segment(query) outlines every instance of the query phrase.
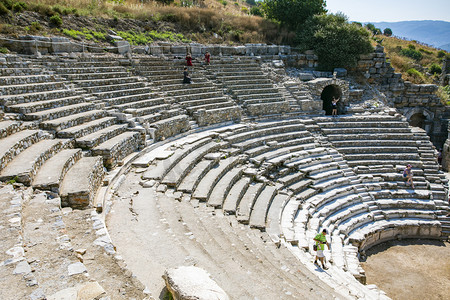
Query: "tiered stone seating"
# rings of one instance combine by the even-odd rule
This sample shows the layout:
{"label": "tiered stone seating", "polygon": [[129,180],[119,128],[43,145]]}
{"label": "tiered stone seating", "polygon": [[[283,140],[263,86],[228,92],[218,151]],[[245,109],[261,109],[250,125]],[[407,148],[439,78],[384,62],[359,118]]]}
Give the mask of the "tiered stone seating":
{"label": "tiered stone seating", "polygon": [[119,124],[117,119],[109,116],[103,107],[108,107],[133,101],[141,98],[145,99],[149,98],[150,89],[141,84],[136,78],[130,77],[125,68],[118,65],[118,62],[110,59],[106,60],[99,58],[93,58],[82,60],[66,60],[45,62],[45,65],[59,75],[77,86],[77,90],[86,89],[82,91],[90,93],[88,106],[81,107],[79,112],[66,110],[67,106],[60,107],[57,111],[63,111],[67,114],[41,123],[42,128],[56,131],[57,136],[76,138],[76,145],[84,149],[91,150],[93,155],[103,155],[105,167],[112,168],[129,154],[141,148],[144,143],[144,136],[136,132],[127,132],[127,124]]}
{"label": "tiered stone seating", "polygon": [[136,68],[138,74],[145,76],[171,99],[178,106],[183,109],[196,120],[199,126],[204,126],[231,121],[239,121],[241,118],[241,109],[232,101],[228,97],[224,96],[222,90],[218,89],[214,84],[203,76],[198,69],[194,67],[190,70],[193,81],[191,84],[182,84],[184,61],[141,58]]}
{"label": "tiered stone seating", "polygon": [[206,67],[210,77],[223,85],[233,97],[247,112],[250,116],[272,115],[281,114],[290,111],[289,102],[285,100],[280,92],[264,74],[256,61],[245,59],[222,58],[224,59],[214,61],[214,63]]}

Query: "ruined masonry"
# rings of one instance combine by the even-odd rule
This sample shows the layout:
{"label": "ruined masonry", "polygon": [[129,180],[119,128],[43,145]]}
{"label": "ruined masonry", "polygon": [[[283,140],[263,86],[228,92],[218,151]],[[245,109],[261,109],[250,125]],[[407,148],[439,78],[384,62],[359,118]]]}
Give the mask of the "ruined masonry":
{"label": "ruined masonry", "polygon": [[[42,299],[86,295],[145,299],[152,297],[135,276],[131,276],[111,241],[101,215],[124,179],[139,170],[141,187],[152,189],[157,197],[169,197],[168,201],[187,199],[197,207],[230,217],[230,224],[257,235],[274,247],[270,250],[259,248],[260,256],[277,256],[281,262],[292,258],[312,271],[312,237],[323,228],[329,229],[332,250],[324,251],[328,261],[333,261],[329,278],[318,278],[329,287],[317,292],[320,299],[331,295],[351,299],[388,299],[376,286],[365,286],[365,275],[358,258],[360,253],[381,242],[399,238],[424,238],[447,239],[450,234],[448,183],[437,162],[435,145],[443,145],[447,135],[439,121],[448,113],[435,94],[436,86],[411,84],[402,80],[387,63],[381,46],[372,54],[361,57],[358,67],[347,72],[364,76],[366,84],[358,84],[342,69],[333,73],[316,72],[317,58],[313,53],[292,54],[289,47],[260,45],[199,47],[162,44],[150,47],[149,52],[126,57],[111,54],[7,55],[0,56],[0,194],[3,218],[1,226],[9,231],[2,239],[1,278],[18,284],[23,298]],[[284,278],[297,293],[306,296],[315,279],[282,271],[275,262],[265,270],[274,277]],[[182,84],[184,55],[188,49],[197,59],[190,71],[193,84]],[[413,165],[415,190],[405,184],[402,171],[408,163]],[[341,98],[338,118],[328,116],[332,96]],[[223,282],[217,282],[222,299],[235,298]],[[120,276],[105,280],[101,271],[105,264]],[[80,237],[73,220],[84,220],[86,238]],[[206,48],[213,56],[211,65],[204,65],[200,60]],[[90,253],[108,253],[104,262],[88,259]],[[19,295],[14,290],[0,292],[5,300]],[[48,231],[47,240],[39,240],[35,229]],[[297,76],[287,76],[287,66],[300,70]],[[36,254],[45,252],[55,264]],[[46,243],[58,251],[54,253],[43,247]],[[267,295],[278,294],[274,287]],[[223,233],[226,241],[235,239]]]}

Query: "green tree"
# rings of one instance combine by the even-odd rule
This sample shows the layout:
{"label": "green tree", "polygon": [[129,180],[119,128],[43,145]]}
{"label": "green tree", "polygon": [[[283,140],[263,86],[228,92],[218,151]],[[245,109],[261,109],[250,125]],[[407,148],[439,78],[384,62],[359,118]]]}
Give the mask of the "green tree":
{"label": "green tree", "polygon": [[385,28],[383,32],[384,35],[388,36],[392,36],[393,33],[391,29],[389,28]]}
{"label": "green tree", "polygon": [[373,51],[369,38],[369,32],[356,24],[350,24],[346,16],[339,13],[335,14],[317,15],[307,22],[303,28],[297,32],[297,42],[300,49],[304,50],[309,49],[313,49],[319,58],[319,67],[323,70],[332,70],[337,67],[341,67],[348,68],[356,65],[360,54],[366,54]]}
{"label": "green tree", "polygon": [[375,27],[375,25],[371,23],[368,23],[364,26],[371,31],[373,35],[377,35],[381,34],[381,29]]}
{"label": "green tree", "polygon": [[264,0],[262,3],[262,7],[265,14],[268,19],[275,20],[286,26],[291,30],[295,30],[313,16],[317,14],[322,14],[326,12],[325,5],[325,0]]}

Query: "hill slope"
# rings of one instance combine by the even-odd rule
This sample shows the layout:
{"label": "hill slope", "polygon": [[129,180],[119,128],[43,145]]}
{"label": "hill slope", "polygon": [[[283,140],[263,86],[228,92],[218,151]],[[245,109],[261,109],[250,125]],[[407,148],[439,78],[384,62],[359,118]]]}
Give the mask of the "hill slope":
{"label": "hill slope", "polygon": [[373,23],[376,27],[382,30],[386,28],[391,28],[395,36],[404,37],[408,39],[415,40],[441,48],[447,51],[450,51],[450,22],[425,20],[423,21],[413,21],[391,22],[379,22]]}

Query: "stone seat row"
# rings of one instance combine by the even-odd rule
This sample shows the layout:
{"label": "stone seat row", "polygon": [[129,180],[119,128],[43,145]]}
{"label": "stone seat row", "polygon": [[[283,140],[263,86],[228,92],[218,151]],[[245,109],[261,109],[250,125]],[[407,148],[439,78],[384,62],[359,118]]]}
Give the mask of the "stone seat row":
{"label": "stone seat row", "polygon": [[[103,168],[103,160],[101,156],[83,157],[81,149],[73,149],[73,139],[55,139],[49,133],[35,129],[25,129],[16,132],[10,131],[2,136],[0,154],[0,181],[6,181],[21,182],[39,189],[48,190],[59,193],[64,205],[83,207],[89,205],[102,181],[104,173]],[[1,121],[0,124],[12,123],[8,121]],[[20,126],[16,121],[16,126]]]}

